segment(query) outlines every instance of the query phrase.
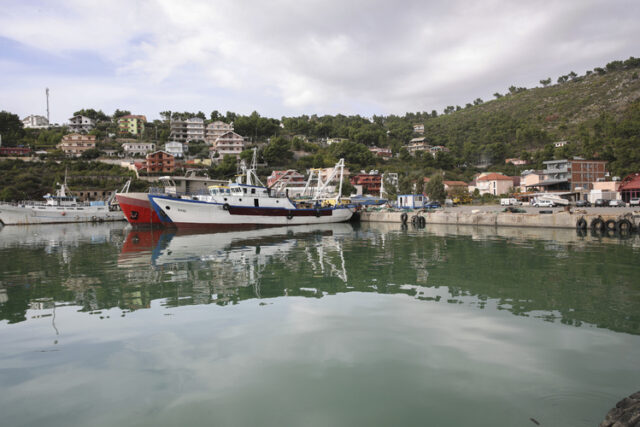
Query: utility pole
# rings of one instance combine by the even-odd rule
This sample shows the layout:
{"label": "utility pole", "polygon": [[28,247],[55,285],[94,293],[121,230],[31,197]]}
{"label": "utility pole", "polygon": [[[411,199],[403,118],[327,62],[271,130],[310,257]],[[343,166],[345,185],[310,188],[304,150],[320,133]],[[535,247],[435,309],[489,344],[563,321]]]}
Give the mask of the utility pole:
{"label": "utility pole", "polygon": [[49,125],[50,123],[50,119],[49,102],[49,88],[46,88],[46,101],[47,119]]}

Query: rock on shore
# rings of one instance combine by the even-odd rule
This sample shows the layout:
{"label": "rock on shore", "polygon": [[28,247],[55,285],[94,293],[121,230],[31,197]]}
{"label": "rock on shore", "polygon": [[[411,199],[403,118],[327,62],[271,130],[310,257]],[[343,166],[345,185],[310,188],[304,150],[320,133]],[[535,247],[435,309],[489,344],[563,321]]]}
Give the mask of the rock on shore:
{"label": "rock on shore", "polygon": [[604,421],[600,424],[600,427],[640,427],[640,392],[637,392],[623,399],[617,403],[615,408],[611,409],[606,416]]}

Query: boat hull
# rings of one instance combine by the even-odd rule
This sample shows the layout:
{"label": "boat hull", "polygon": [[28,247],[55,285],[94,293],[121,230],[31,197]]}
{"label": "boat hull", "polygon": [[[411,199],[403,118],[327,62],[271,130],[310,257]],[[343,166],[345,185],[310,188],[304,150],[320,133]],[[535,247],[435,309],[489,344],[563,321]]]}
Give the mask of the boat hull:
{"label": "boat hull", "polygon": [[148,197],[148,193],[122,193],[115,196],[128,222],[133,226],[137,228],[150,227],[162,227],[163,224],[154,209],[153,209]]}
{"label": "boat hull", "polygon": [[60,207],[52,206],[38,206],[22,205],[0,204],[0,221],[5,225],[20,225],[43,224],[68,223],[81,223],[125,220],[124,214],[120,211],[113,211],[109,210],[108,206],[85,206],[81,207],[71,206]]}
{"label": "boat hull", "polygon": [[286,226],[312,224],[323,224],[345,222],[350,220],[353,214],[353,208],[338,207],[311,209],[291,209],[267,207],[237,206],[193,200],[177,199],[164,196],[150,195],[149,198],[154,209],[160,218],[169,218],[173,226],[180,228],[202,228],[221,229],[244,228],[272,226]]}

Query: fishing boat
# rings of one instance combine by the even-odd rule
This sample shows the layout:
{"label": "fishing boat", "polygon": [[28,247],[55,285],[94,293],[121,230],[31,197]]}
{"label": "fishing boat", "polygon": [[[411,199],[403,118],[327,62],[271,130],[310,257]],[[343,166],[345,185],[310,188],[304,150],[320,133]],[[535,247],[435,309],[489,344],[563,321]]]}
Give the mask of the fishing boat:
{"label": "fishing boat", "polygon": [[66,181],[62,184],[57,184],[58,188],[55,195],[47,194],[43,197],[45,201],[24,201],[17,203],[0,203],[0,222],[5,225],[18,225],[41,224],[117,221],[126,219],[112,197],[105,201],[80,202],[75,196],[69,195],[69,190],[67,186]]}
{"label": "fishing boat", "polygon": [[165,176],[159,178],[161,187],[153,187],[147,192],[133,192],[123,191],[116,194],[116,198],[128,222],[135,228],[150,228],[163,227],[167,220],[163,223],[153,208],[148,197],[149,193],[156,194],[162,194],[169,195],[173,197],[186,197],[194,194],[205,193],[209,185],[216,183],[221,183],[224,181],[213,180],[207,177],[200,177],[196,176],[194,171],[188,171],[184,177],[177,177]]}
{"label": "fishing boat", "polygon": [[[255,150],[251,168],[247,168],[241,163],[242,173],[239,177],[239,182],[210,186],[208,194],[195,196],[188,198],[178,198],[166,195],[149,194],[149,200],[160,220],[166,224],[175,226],[179,228],[204,227],[221,229],[254,227],[336,223],[349,221],[353,215],[354,208],[337,203],[332,206],[325,203],[326,199],[320,192],[318,197],[302,202],[295,202],[287,196],[274,193],[259,180],[256,173],[257,165]],[[325,185],[340,173],[340,183],[336,200],[340,200],[344,165],[344,160],[341,158]]]}

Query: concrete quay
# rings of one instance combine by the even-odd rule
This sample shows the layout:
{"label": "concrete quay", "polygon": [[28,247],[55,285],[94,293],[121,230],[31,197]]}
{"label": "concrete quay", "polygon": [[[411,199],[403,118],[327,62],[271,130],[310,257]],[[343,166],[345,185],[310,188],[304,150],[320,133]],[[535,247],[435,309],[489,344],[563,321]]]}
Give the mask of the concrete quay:
{"label": "concrete quay", "polygon": [[427,224],[466,225],[481,226],[529,227],[550,228],[568,228],[575,229],[579,220],[583,218],[586,222],[588,229],[591,225],[593,220],[599,218],[603,221],[627,219],[631,222],[634,228],[640,226],[640,211],[623,210],[616,212],[596,212],[577,209],[570,211],[553,211],[553,213],[517,213],[489,211],[479,209],[475,210],[458,210],[456,207],[436,210],[390,211],[362,211],[359,219],[364,222],[379,222],[402,223],[403,212],[407,214],[407,223],[411,223],[412,216],[418,215],[424,217]]}

